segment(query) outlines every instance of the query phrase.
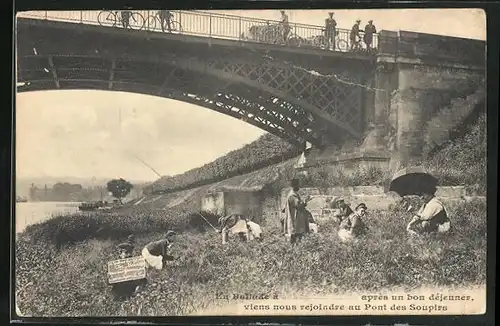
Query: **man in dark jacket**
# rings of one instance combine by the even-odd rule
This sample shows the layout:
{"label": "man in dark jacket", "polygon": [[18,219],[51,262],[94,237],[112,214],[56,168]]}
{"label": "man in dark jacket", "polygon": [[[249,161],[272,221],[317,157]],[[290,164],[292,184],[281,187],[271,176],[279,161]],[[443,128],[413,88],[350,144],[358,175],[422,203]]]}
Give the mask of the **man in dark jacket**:
{"label": "man in dark jacket", "polygon": [[373,42],[373,34],[375,34],[377,33],[376,28],[373,24],[373,20],[369,20],[367,25],[365,26],[364,37],[364,41],[368,50],[370,50]]}
{"label": "man in dark jacket", "polygon": [[336,44],[335,45],[336,29],[337,24],[333,16],[333,12],[329,12],[329,18],[325,19],[325,34],[327,42],[327,46],[329,49],[331,45],[332,46],[332,50],[335,50]]}
{"label": "man in dark jacket", "polygon": [[151,242],[142,249],[142,255],[146,262],[147,266],[160,270],[163,268],[165,261],[169,261],[174,260],[173,256],[167,254],[168,250],[171,246],[173,242],[173,237],[177,234],[173,231],[168,231],[166,235],[163,239],[156,241]]}
{"label": "man in dark jacket", "polygon": [[360,37],[359,33],[360,31],[359,29],[361,20],[358,19],[354,25],[353,26],[350,33],[350,39],[351,47],[350,45],[351,51],[355,46],[358,47],[359,47],[359,41]]}

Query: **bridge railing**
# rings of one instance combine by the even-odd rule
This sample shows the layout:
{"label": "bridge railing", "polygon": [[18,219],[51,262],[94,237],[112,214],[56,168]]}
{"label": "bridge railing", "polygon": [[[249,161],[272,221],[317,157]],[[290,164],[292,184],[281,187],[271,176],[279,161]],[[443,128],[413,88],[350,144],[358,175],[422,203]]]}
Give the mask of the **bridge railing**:
{"label": "bridge railing", "polygon": [[[366,45],[363,39],[363,32],[360,32],[360,36],[353,45],[350,39],[350,30],[337,28],[335,37],[328,40],[324,26],[309,25],[290,22],[288,32],[285,36],[285,29],[279,20],[269,20],[200,11],[170,11],[173,15],[170,32],[166,24],[163,32],[157,10],[133,10],[129,22],[131,29],[162,33],[166,32],[189,35],[270,44],[280,44],[285,46],[296,47],[315,48],[345,52],[352,51],[366,51]],[[18,14],[19,17],[49,20],[124,28],[121,19],[121,11],[31,11]],[[378,35],[374,34],[371,48],[376,49],[378,45]]]}

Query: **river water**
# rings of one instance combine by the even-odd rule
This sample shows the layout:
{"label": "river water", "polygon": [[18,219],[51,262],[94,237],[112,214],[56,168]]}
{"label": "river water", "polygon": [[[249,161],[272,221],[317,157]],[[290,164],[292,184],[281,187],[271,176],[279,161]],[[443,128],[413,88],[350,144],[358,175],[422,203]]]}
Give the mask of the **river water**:
{"label": "river water", "polygon": [[28,225],[39,223],[58,215],[77,212],[79,203],[73,202],[27,202],[23,203],[16,203],[15,214],[15,219],[16,233],[22,232]]}

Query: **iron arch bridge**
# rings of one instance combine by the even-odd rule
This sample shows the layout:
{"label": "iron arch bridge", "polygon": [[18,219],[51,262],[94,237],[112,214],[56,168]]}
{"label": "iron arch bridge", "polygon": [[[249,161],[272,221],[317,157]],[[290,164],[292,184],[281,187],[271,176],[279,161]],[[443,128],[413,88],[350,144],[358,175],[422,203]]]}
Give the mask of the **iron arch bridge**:
{"label": "iron arch bridge", "polygon": [[[17,92],[46,90],[85,89],[133,92],[173,99],[198,105],[240,119],[280,137],[298,146],[304,146],[306,141],[319,147],[329,143],[341,143],[347,138],[360,138],[363,132],[364,108],[366,100],[366,85],[370,83],[371,70],[359,63],[356,71],[341,60],[324,69],[324,74],[279,58],[273,58],[262,52],[235,47],[193,44],[165,39],[155,40],[141,32],[116,32],[111,27],[89,26],[55,22],[34,21],[29,19],[19,19],[17,29]],[[314,63],[315,57],[309,59]]]}

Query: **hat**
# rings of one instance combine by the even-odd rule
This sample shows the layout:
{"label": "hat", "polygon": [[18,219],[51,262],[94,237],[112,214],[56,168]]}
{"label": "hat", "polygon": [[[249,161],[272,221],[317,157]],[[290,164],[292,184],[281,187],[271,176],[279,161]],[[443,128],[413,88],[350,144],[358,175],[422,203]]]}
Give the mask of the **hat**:
{"label": "hat", "polygon": [[365,203],[361,203],[357,205],[355,210],[360,209],[358,208],[362,208],[366,210],[367,210],[367,207]]}
{"label": "hat", "polygon": [[165,236],[166,239],[167,237],[167,239],[171,237],[172,236],[176,235],[177,233],[174,231],[171,230],[167,231],[167,232]]}
{"label": "hat", "polygon": [[124,250],[128,252],[131,252],[133,250],[134,246],[129,243],[122,243],[118,245],[118,248]]}

